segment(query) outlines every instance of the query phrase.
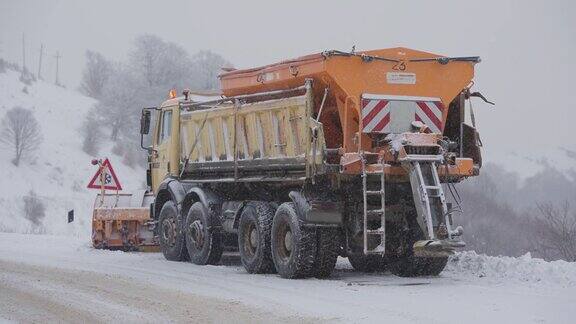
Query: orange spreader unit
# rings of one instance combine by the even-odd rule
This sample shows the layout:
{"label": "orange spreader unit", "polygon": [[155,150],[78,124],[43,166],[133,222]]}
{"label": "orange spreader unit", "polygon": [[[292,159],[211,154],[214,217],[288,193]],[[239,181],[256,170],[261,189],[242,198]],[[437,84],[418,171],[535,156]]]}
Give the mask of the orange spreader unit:
{"label": "orange spreader unit", "polygon": [[[452,100],[471,84],[474,74],[474,64],[480,60],[476,57],[456,58],[448,58],[440,55],[400,47],[352,53],[329,51],[252,69],[236,70],[220,75],[222,89],[224,96],[232,96],[292,88],[300,86],[308,79],[313,79],[315,109],[319,109],[325,89],[330,89],[320,120],[325,126],[328,147],[343,147],[345,152],[354,152],[361,148],[370,151],[370,141],[366,134],[358,135],[362,125],[362,96],[366,94],[391,97],[396,96],[408,96],[422,98],[438,98],[444,106],[448,107]],[[446,122],[448,108],[442,111],[442,123]]]}

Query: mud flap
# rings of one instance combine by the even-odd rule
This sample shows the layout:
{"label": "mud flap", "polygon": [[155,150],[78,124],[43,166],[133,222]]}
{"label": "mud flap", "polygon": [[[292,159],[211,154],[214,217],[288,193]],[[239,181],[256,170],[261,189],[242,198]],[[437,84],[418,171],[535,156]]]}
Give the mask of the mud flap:
{"label": "mud flap", "polygon": [[297,191],[290,191],[289,196],[294,204],[298,217],[306,223],[317,224],[342,224],[342,207],[340,203],[331,201],[319,200],[309,200],[301,193]]}

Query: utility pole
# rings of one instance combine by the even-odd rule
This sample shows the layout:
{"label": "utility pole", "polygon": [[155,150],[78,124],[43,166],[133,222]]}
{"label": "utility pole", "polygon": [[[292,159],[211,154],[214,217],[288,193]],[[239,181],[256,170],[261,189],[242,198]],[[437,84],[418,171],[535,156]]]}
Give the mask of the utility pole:
{"label": "utility pole", "polygon": [[22,54],[23,58],[22,63],[22,68],[24,74],[26,72],[26,68],[25,51],[25,35],[23,32],[22,37]]}
{"label": "utility pole", "polygon": [[38,73],[37,77],[39,78],[37,79],[42,79],[41,74],[42,58],[43,58],[44,50],[44,46],[45,45],[41,44],[39,56]]}
{"label": "utility pole", "polygon": [[56,60],[56,72],[55,83],[56,85],[60,85],[59,80],[59,61],[62,56],[59,53],[59,51],[57,51],[55,56],[54,57]]}

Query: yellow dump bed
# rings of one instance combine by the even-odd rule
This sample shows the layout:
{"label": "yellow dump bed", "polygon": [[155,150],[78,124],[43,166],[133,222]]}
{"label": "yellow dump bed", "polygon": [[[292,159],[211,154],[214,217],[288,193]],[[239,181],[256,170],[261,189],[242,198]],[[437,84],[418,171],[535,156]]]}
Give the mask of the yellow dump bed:
{"label": "yellow dump bed", "polygon": [[[256,170],[278,171],[295,174],[295,177],[303,176],[306,169],[307,155],[315,154],[318,167],[322,164],[321,154],[325,146],[321,124],[310,117],[311,101],[310,92],[282,98],[248,103],[222,103],[183,111],[180,115],[181,160],[189,159],[185,172],[198,175],[213,172],[224,175],[246,177],[250,178],[250,173],[254,173],[254,177],[262,177],[263,173],[255,173]],[[306,129],[314,129],[316,135],[313,144],[310,139],[311,133]]]}

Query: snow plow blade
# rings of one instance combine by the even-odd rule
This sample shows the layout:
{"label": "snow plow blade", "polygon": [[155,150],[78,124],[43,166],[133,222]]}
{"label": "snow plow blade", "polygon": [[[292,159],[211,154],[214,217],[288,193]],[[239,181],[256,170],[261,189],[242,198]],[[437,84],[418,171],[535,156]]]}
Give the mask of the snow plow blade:
{"label": "snow plow blade", "polygon": [[153,228],[150,216],[150,205],[155,197],[152,194],[145,191],[140,191],[133,194],[111,194],[97,195],[94,206],[92,224],[92,242],[94,247],[98,249],[108,249],[130,251],[140,250],[141,251],[158,251],[158,245],[154,237]]}
{"label": "snow plow blade", "polygon": [[457,248],[462,248],[466,246],[465,242],[458,240],[454,240],[446,239],[444,240],[421,240],[414,243],[413,247],[414,255],[418,257],[445,257],[449,256],[453,254]]}

